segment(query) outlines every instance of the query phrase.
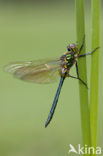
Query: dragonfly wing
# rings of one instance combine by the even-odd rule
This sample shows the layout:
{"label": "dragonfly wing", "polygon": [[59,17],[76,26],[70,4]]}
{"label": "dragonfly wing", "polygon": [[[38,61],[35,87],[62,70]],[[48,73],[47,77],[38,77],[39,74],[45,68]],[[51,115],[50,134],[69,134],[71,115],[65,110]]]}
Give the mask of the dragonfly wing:
{"label": "dragonfly wing", "polygon": [[49,83],[55,81],[58,77],[59,73],[58,72],[60,68],[61,59],[60,61],[60,59],[57,59],[53,60],[46,60],[36,61],[20,62],[12,63],[5,67],[5,71],[6,71],[13,74],[13,75],[22,80],[31,82],[40,83]]}

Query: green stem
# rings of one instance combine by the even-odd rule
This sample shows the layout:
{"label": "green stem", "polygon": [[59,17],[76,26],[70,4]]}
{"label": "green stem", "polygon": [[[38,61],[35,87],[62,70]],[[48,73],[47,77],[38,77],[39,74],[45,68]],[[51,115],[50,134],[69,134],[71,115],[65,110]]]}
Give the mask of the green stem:
{"label": "green stem", "polygon": [[[97,50],[91,57],[91,80],[90,89],[91,87],[90,94],[90,117],[91,133],[91,146],[95,147],[96,149],[97,141],[97,128],[98,112],[98,89],[99,73],[99,50]],[[100,40],[100,0],[92,0],[92,5],[91,3],[92,9],[92,50],[97,47],[99,46]]]}
{"label": "green stem", "polygon": [[[83,146],[88,145],[86,146],[90,146],[90,117],[89,113],[88,98],[88,90],[84,85],[79,82],[79,86],[80,100],[80,106],[81,116],[81,120],[82,134]],[[77,38],[79,49],[83,41],[83,38],[85,34],[84,13],[84,0],[75,0],[76,8],[76,24]],[[79,71],[79,75],[81,79],[87,83],[86,66],[86,58],[83,58],[78,61]],[[84,47],[81,53],[85,53],[86,49],[85,51],[85,44]]]}

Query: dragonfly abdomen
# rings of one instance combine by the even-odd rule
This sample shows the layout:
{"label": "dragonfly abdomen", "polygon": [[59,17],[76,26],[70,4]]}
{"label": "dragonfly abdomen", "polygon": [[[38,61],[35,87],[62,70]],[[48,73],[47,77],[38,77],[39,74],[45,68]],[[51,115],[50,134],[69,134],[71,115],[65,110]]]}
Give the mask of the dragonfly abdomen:
{"label": "dragonfly abdomen", "polygon": [[55,111],[55,107],[56,108],[59,97],[61,90],[65,77],[61,76],[60,82],[55,96],[51,109],[46,122],[45,125],[45,127],[47,127],[51,120]]}

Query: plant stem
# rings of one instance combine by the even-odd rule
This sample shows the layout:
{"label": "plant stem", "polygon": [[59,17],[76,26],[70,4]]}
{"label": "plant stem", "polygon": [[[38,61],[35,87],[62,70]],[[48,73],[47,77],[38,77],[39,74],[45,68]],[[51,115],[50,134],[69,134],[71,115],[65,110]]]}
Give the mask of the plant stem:
{"label": "plant stem", "polygon": [[[90,117],[91,133],[91,147],[92,145],[95,149],[96,148],[97,142],[97,128],[98,112],[98,88],[99,84],[98,86],[99,76],[99,50],[97,50],[91,57],[91,78],[90,89],[91,87],[90,94]],[[91,7],[92,5],[92,13],[91,11],[92,15],[92,50],[97,47],[99,46],[100,40],[100,0],[92,0],[91,3],[92,1]]]}
{"label": "plant stem", "polygon": [[[84,85],[79,82],[79,87],[80,99],[80,103],[81,119],[82,135],[83,146],[86,146],[84,145],[90,146],[90,118],[88,102],[88,90]],[[79,49],[83,41],[83,38],[85,34],[85,29],[84,12],[84,0],[75,0],[76,8],[76,24],[77,38]],[[83,58],[78,61],[79,71],[79,75],[81,79],[87,83],[86,66],[86,58]],[[86,50],[85,49],[85,43],[84,46],[82,50],[81,55],[83,52],[84,54]]]}

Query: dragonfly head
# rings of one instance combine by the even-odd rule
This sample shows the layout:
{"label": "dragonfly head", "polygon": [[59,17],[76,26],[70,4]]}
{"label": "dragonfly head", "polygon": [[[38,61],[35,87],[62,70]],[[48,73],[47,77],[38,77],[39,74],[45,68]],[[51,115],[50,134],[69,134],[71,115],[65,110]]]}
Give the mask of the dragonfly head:
{"label": "dragonfly head", "polygon": [[67,47],[68,52],[72,52],[71,51],[75,53],[73,54],[78,54],[79,52],[78,48],[76,44],[69,44]]}

